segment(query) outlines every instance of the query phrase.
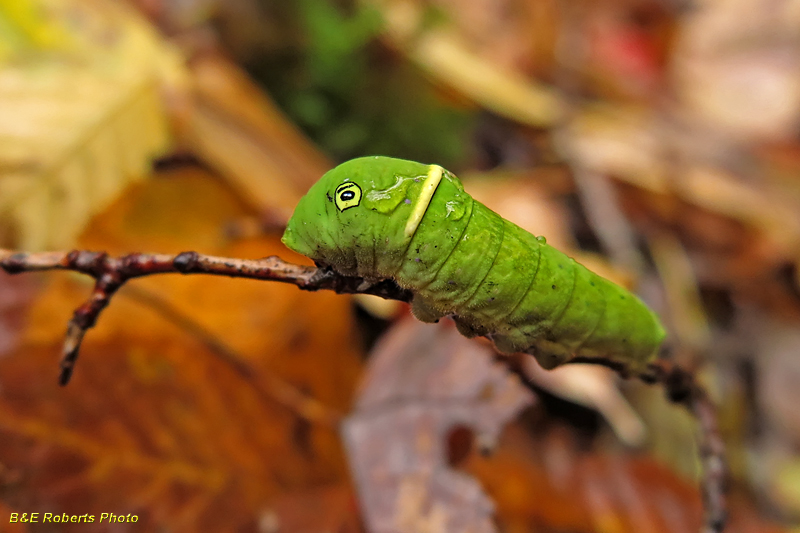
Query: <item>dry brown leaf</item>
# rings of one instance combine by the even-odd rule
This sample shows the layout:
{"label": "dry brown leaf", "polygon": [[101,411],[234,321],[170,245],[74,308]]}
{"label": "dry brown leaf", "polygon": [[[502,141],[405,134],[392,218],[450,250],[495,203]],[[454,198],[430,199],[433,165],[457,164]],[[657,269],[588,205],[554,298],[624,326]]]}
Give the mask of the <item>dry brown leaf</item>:
{"label": "dry brown leaf", "polygon": [[668,176],[660,132],[654,121],[653,113],[644,108],[631,106],[624,107],[596,106],[585,110],[569,125],[565,135],[561,139],[570,155],[583,167],[591,171],[610,175],[630,182],[641,188],[657,193],[665,193],[669,191]]}
{"label": "dry brown leaf", "polygon": [[26,522],[21,522],[26,518],[24,514],[16,509],[7,506],[0,501],[0,516],[2,516],[4,522],[9,522],[3,524],[3,529],[4,533],[26,533],[30,531],[29,524]]}
{"label": "dry brown leaf", "polygon": [[[79,368],[68,388],[56,385],[57,360],[65,322],[75,305],[87,295],[88,284],[71,276],[56,278],[34,305],[24,342],[13,354],[0,360],[0,450],[7,469],[18,474],[19,483],[13,492],[4,494],[3,500],[15,509],[64,511],[72,514],[137,513],[141,530],[208,531],[255,530],[263,513],[286,490],[298,491],[346,480],[344,457],[334,428],[314,424],[271,396],[262,376],[275,376],[335,410],[346,411],[361,366],[349,318],[348,299],[332,294],[311,294],[274,283],[181,276],[154,277],[131,283],[129,288],[152,291],[239,353],[237,363],[253,370],[248,377],[189,332],[166,320],[157,307],[145,306],[121,291],[84,342]],[[139,184],[97,220],[80,244],[113,252],[154,248],[160,250],[201,249],[238,257],[256,257],[279,253],[294,259],[273,237],[230,245],[220,229],[227,219],[245,214],[238,199],[212,177],[195,170],[176,172]],[[90,531],[83,524],[70,530]]]}
{"label": "dry brown leaf", "polygon": [[[696,484],[691,480],[680,478],[666,467],[648,457],[636,457],[581,451],[573,435],[564,428],[554,427],[531,439],[518,424],[508,426],[496,454],[487,458],[474,455],[463,465],[464,470],[478,477],[496,503],[499,521],[506,531],[514,533],[527,531],[593,533],[684,533],[699,530],[702,520],[702,505]],[[758,518],[751,506],[738,497],[731,507],[731,521],[725,533],[779,533],[783,530]]]}
{"label": "dry brown leaf", "polygon": [[334,485],[297,493],[286,494],[274,502],[272,506],[263,512],[259,522],[260,533],[323,533],[327,532],[344,533],[362,533],[357,501],[351,487],[344,485]]}
{"label": "dry brown leaf", "polygon": [[8,276],[1,276],[0,281],[0,358],[11,352],[17,345],[20,332],[24,324],[24,318],[35,295],[37,286],[33,277],[26,277],[22,279],[14,279]]}
{"label": "dry brown leaf", "polygon": [[532,401],[530,393],[498,363],[493,363],[489,348],[461,337],[450,320],[437,325],[423,324],[409,318],[394,327],[376,348],[354,412],[346,421],[343,431],[351,465],[358,488],[365,522],[371,532],[435,533],[454,532],[493,532],[492,516],[493,506],[474,479],[450,467],[463,459],[461,448],[470,431],[476,432],[478,442],[490,447],[506,422]]}

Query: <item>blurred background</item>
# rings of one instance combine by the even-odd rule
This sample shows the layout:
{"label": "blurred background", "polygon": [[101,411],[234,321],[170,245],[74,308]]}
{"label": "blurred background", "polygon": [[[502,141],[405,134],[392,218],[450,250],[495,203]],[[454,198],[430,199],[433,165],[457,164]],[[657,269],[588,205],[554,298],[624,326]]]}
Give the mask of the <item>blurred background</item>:
{"label": "blurred background", "polygon": [[[354,156],[380,154],[438,163],[459,174],[474,197],[600,273],[638,292],[668,325],[672,358],[696,372],[717,403],[731,471],[729,532],[800,531],[800,310],[800,3],[790,0],[92,0],[0,0],[0,246],[30,251],[79,247],[115,253],[185,251],[250,258],[272,255],[307,264],[280,244],[282,228],[299,198],[329,167]],[[124,287],[87,337],[74,378],[66,389],[57,386],[57,362],[66,322],[92,286],[77,274],[0,276],[0,531],[192,531],[440,533],[462,532],[648,533],[697,531],[702,521],[695,422],[684,409],[669,404],[660,388],[620,379],[603,369],[579,366],[544,373],[531,359],[519,363],[527,385],[497,361],[486,344],[461,338],[449,322],[425,326],[411,319],[404,305],[252,281],[176,276],[145,278]],[[136,524],[8,524],[11,512],[138,515]]]}

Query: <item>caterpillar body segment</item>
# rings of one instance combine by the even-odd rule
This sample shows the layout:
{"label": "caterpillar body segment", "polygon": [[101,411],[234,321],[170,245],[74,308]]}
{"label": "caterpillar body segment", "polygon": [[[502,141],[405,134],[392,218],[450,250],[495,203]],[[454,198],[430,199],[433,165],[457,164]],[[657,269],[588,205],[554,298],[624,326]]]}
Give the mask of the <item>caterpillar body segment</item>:
{"label": "caterpillar body segment", "polygon": [[536,277],[540,262],[541,250],[537,238],[508,221],[501,218],[504,225],[500,248],[494,259],[491,268],[470,300],[459,309],[462,314],[473,316],[492,330],[499,329],[521,304]]}
{"label": "caterpillar body segment", "polygon": [[424,286],[416,285],[414,278],[398,279],[399,283],[415,284],[415,298],[421,298],[428,307],[438,310],[439,317],[459,312],[470,302],[489,273],[500,250],[504,231],[503,219],[478,202],[473,201],[472,214],[463,234],[456,246],[441,268],[432,282]]}
{"label": "caterpillar body segment", "polygon": [[346,162],[325,174],[300,201],[282,239],[288,247],[346,275],[355,275],[374,280],[390,278],[413,292],[412,311],[419,320],[431,322],[452,314],[460,332],[467,336],[486,335],[503,353],[526,352],[533,354],[544,368],[552,368],[575,357],[600,357],[622,363],[632,371],[639,370],[655,357],[665,334],[656,316],[634,295],[583,267],[571,258],[472,199],[455,176],[440,167],[384,157],[368,157]]}

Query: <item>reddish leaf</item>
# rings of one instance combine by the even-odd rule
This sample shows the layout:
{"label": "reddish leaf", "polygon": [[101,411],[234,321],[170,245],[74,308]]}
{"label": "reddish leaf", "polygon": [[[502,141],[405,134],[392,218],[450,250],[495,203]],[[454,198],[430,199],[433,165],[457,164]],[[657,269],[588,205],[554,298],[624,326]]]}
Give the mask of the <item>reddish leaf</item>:
{"label": "reddish leaf", "polygon": [[[700,531],[703,513],[698,487],[694,481],[679,477],[667,467],[648,457],[581,451],[570,431],[563,428],[552,429],[534,439],[527,435],[519,425],[512,425],[508,429],[496,454],[487,458],[472,456],[463,468],[480,480],[497,505],[499,519],[506,531],[634,533],[683,533]],[[731,505],[731,521],[725,533],[780,533],[781,529],[760,519],[749,504],[740,498]]]}

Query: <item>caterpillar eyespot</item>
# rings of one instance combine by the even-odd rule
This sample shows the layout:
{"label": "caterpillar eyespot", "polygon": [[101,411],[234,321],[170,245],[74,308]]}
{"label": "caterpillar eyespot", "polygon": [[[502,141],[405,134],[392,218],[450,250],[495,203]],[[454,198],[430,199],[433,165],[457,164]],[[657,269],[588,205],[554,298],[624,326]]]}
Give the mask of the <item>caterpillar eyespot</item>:
{"label": "caterpillar eyespot", "polygon": [[342,211],[358,206],[360,203],[362,192],[361,188],[356,183],[346,182],[339,185],[336,189],[334,195],[337,208]]}
{"label": "caterpillar eyespot", "polygon": [[633,294],[590,271],[547,243],[544,237],[531,235],[468,196],[459,179],[442,167],[383,157],[351,159],[326,173],[299,202],[283,236],[283,242],[292,249],[344,275],[360,276],[370,280],[391,279],[414,294],[411,311],[421,321],[434,322],[447,315],[452,315],[461,334],[470,337],[483,335],[491,339],[502,353],[524,352],[533,354],[544,368],[552,368],[575,358],[603,358],[623,365],[631,371],[641,370],[656,356],[666,334],[657,317]]}

